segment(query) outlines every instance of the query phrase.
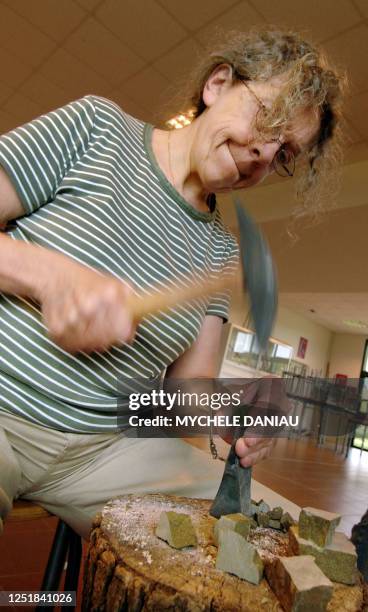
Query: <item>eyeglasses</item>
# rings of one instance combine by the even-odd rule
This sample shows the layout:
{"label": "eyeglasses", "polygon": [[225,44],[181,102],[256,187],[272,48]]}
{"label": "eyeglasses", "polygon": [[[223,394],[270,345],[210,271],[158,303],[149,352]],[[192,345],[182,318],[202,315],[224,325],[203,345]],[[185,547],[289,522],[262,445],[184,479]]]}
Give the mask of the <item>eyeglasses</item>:
{"label": "eyeglasses", "polygon": [[[269,142],[278,142],[280,146],[277,152],[276,152],[272,161],[272,167],[277,174],[282,177],[293,177],[295,170],[295,157],[293,152],[282,143],[279,136],[278,137],[270,139]],[[260,111],[267,115],[268,110],[266,106],[245,80],[241,79],[240,80],[256,100]]]}

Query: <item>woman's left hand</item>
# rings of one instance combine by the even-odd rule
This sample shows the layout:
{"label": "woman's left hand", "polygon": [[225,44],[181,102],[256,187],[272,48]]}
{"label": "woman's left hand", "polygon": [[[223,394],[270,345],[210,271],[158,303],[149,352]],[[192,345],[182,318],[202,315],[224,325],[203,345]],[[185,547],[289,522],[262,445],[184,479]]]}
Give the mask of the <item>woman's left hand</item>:
{"label": "woman's left hand", "polygon": [[[268,376],[263,378],[249,379],[242,387],[242,404],[244,407],[245,413],[257,417],[263,414],[287,416],[291,410],[291,406],[285,390],[285,382],[282,378]],[[249,437],[246,434],[238,439],[235,445],[235,451],[240,460],[240,464],[244,467],[250,467],[267,458],[275,445],[280,429],[276,433],[276,429],[273,430],[276,437],[272,437],[272,428],[268,428],[269,433],[267,437],[260,437],[261,431],[259,427],[251,428],[248,429],[253,430],[253,436]],[[233,427],[217,427],[216,432],[223,440],[229,444],[233,444],[234,434]],[[232,409],[228,407],[218,409],[218,415],[232,415]]]}
{"label": "woman's left hand", "polygon": [[237,440],[235,447],[235,451],[240,459],[240,464],[244,467],[250,467],[267,458],[270,454],[277,440],[269,437],[267,438],[251,437],[252,438],[242,437]]}

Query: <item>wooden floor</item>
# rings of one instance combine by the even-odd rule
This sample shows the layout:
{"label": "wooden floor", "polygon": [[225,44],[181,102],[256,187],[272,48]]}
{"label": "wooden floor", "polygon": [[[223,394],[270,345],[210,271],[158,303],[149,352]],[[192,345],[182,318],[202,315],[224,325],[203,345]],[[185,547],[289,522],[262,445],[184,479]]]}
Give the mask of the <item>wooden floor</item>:
{"label": "wooden floor", "polygon": [[300,506],[311,506],[342,514],[341,528],[350,533],[352,527],[361,517],[368,507],[368,453],[352,448],[347,459],[326,448],[318,448],[313,444],[305,441],[279,440],[272,458],[256,466],[254,470],[254,476],[257,480],[291,500]]}
{"label": "wooden floor", "polygon": [[[310,506],[342,514],[341,529],[350,534],[351,528],[368,508],[368,452],[362,452],[358,449],[350,449],[347,459],[327,448],[318,448],[314,443],[307,440],[295,440],[279,439],[270,458],[260,463],[253,468],[253,478],[300,506]],[[203,438],[194,440],[195,446],[208,449],[208,440]],[[220,451],[225,457],[228,446],[220,441],[218,445]]]}

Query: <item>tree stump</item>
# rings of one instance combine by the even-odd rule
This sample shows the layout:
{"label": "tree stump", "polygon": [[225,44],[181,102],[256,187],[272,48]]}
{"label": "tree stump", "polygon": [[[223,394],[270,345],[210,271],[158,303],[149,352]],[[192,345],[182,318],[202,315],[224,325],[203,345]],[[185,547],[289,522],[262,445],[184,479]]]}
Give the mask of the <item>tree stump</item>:
{"label": "tree stump", "polygon": [[[213,527],[217,520],[208,514],[211,501],[155,494],[151,495],[125,495],[109,502],[95,521],[91,534],[89,553],[86,560],[82,609],[86,612],[118,612],[162,611],[209,612],[282,612],[281,606],[264,578],[257,586],[214,568],[217,551],[213,537]],[[190,514],[198,540],[198,546],[177,550],[154,535],[162,510]],[[258,528],[249,538],[256,545],[265,565],[272,562],[277,555],[286,556],[290,554],[288,535],[271,529]],[[348,587],[336,584],[336,592],[327,609],[333,612],[359,612],[362,600],[362,590],[360,586]]]}

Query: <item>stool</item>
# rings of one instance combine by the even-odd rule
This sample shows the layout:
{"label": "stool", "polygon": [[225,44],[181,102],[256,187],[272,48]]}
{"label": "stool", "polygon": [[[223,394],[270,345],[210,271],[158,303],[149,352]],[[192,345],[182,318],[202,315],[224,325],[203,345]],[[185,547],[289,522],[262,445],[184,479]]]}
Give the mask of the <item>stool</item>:
{"label": "stool", "polygon": [[[63,520],[59,519],[48,560],[40,591],[58,591],[65,563],[67,560],[67,567],[64,586],[64,591],[77,591],[80,568],[82,547],[81,542],[81,537],[70,527]],[[54,515],[35,503],[24,500],[15,501],[12,509],[6,520],[12,522],[34,520],[40,518],[46,518]],[[52,610],[51,606],[38,606],[35,610]],[[68,609],[72,609],[68,605]]]}

